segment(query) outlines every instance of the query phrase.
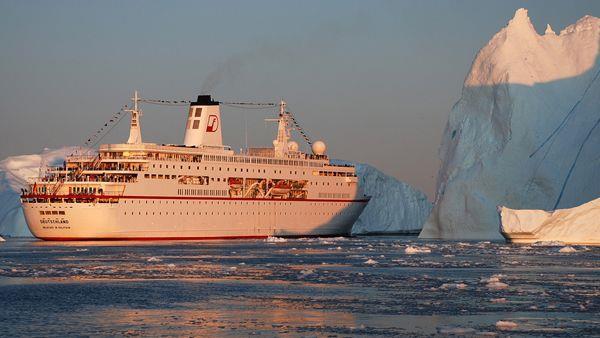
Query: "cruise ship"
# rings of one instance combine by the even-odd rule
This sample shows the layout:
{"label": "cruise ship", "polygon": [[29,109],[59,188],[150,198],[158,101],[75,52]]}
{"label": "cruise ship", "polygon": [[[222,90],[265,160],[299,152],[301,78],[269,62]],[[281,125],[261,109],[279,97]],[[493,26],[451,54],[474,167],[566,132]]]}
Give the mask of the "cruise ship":
{"label": "cruise ship", "polygon": [[62,166],[45,167],[22,193],[21,202],[28,227],[35,237],[46,240],[160,240],[263,238],[269,237],[338,236],[350,235],[352,226],[369,201],[360,187],[354,166],[332,163],[326,153],[326,145],[323,141],[308,142],[311,153],[300,152],[298,143],[292,140],[292,132],[300,128],[283,100],[278,106],[278,116],[270,121],[277,122],[277,134],[272,147],[247,149],[236,153],[222,142],[221,103],[212,99],[210,95],[201,95],[189,103],[182,145],[147,143],[142,141],[140,104],[146,102],[135,92],[131,109],[124,110],[130,114],[130,133],[126,143],[101,145],[92,153],[74,154],[67,157]]}

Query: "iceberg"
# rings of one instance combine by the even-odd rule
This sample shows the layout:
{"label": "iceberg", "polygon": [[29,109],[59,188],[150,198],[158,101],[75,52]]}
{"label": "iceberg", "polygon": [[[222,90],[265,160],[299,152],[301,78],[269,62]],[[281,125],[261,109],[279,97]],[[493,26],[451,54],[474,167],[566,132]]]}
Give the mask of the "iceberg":
{"label": "iceberg", "polygon": [[353,235],[368,234],[418,234],[432,209],[432,205],[425,194],[409,185],[383,173],[370,165],[359,163],[355,163],[356,171],[366,195],[371,196],[371,200],[353,226],[352,231]]}
{"label": "iceberg", "polygon": [[54,150],[45,150],[40,154],[12,156],[0,161],[0,234],[13,237],[26,236],[32,236],[27,227],[22,211],[19,198],[20,194],[20,189],[27,188],[27,179],[38,176],[40,170],[49,165],[60,165],[68,154],[70,154],[80,148],[72,147],[65,147]]}
{"label": "iceberg", "polygon": [[519,9],[507,26],[503,28],[479,51],[465,80],[461,97],[451,110],[440,148],[441,165],[438,175],[434,207],[420,234],[420,238],[499,240],[497,205],[503,205],[511,208],[553,210],[559,208],[570,208],[600,197],[600,165],[597,148],[600,143],[600,121],[598,111],[600,104],[600,69],[598,58],[600,35],[600,19],[587,15],[557,34],[548,26],[543,36],[536,32],[525,9]]}
{"label": "iceberg", "polygon": [[[516,243],[529,243],[553,241],[559,241],[565,244],[592,245],[600,245],[600,198],[594,200],[576,207],[567,209],[559,209],[554,211],[532,210],[517,210],[499,206],[500,221],[501,219],[500,231],[507,240]],[[566,247],[559,252],[573,252],[574,248]]]}

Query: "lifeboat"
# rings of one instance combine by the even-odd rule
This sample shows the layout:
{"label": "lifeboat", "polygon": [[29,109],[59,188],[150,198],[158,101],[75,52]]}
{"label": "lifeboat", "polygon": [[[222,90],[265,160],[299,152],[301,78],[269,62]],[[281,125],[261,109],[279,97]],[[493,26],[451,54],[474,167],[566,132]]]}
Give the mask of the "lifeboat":
{"label": "lifeboat", "polygon": [[237,178],[231,177],[228,179],[228,183],[231,189],[241,189],[243,184],[243,179],[241,178]]}
{"label": "lifeboat", "polygon": [[275,184],[271,190],[271,195],[279,196],[286,195],[290,192],[291,188],[291,186],[288,182],[284,181],[280,181]]}

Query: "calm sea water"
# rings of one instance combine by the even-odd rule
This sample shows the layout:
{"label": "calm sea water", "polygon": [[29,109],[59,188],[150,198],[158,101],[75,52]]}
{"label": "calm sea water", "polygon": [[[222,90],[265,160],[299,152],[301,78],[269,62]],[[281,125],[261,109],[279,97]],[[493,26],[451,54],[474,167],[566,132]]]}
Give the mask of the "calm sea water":
{"label": "calm sea water", "polygon": [[574,251],[560,246],[530,246],[483,242],[425,242],[409,237],[360,237],[325,239],[297,239],[280,242],[262,240],[173,242],[81,242],[59,243],[15,239],[0,244],[0,336],[131,335],[158,336],[216,336],[263,335],[305,336],[476,335],[591,336],[600,334],[600,248],[573,246]]}

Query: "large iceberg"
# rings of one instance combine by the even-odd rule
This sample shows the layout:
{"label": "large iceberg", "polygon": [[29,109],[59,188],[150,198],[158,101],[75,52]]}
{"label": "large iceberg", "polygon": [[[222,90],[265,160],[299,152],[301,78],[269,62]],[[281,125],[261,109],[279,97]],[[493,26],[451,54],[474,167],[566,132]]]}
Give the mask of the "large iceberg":
{"label": "large iceberg", "polygon": [[[385,174],[371,166],[366,164],[356,164],[357,175],[367,195],[373,197],[353,227],[353,234],[386,233],[416,233],[420,230],[432,207],[425,194],[398,180]],[[11,236],[31,236],[25,222],[19,200],[20,188],[27,188],[27,179],[38,175],[40,168],[46,165],[60,165],[67,155],[81,150],[74,147],[66,147],[55,150],[47,150],[37,155],[24,155],[10,157],[0,162],[0,234]]]}
{"label": "large iceberg", "polygon": [[359,163],[355,164],[358,177],[366,195],[371,196],[369,203],[353,226],[352,234],[381,234],[385,233],[406,234],[415,234],[419,232],[432,209],[432,205],[425,194],[409,185],[385,174],[370,165]]}
{"label": "large iceberg", "polygon": [[579,206],[567,209],[561,209],[553,211],[533,210],[516,210],[505,207],[500,207],[499,210],[501,221],[500,231],[509,241],[517,243],[531,243],[540,241],[547,242],[553,242],[557,241],[569,244],[600,244],[600,198]]}
{"label": "large iceberg", "polygon": [[525,9],[519,9],[512,20],[502,29],[479,51],[466,78],[460,100],[452,108],[442,140],[440,155],[442,162],[438,177],[434,208],[420,235],[424,238],[469,239],[499,239],[497,205],[504,205],[511,208],[551,210],[576,206],[600,196],[600,161],[598,161],[600,92],[598,53],[600,34],[600,19],[590,16],[583,17],[557,34],[548,26],[543,36],[536,32]]}
{"label": "large iceberg", "polygon": [[38,175],[40,170],[49,165],[59,165],[67,155],[77,150],[73,147],[67,147],[55,150],[46,150],[41,154],[13,156],[0,161],[0,234],[10,236],[32,236],[26,225],[19,199],[21,188],[27,188],[27,180]]}

